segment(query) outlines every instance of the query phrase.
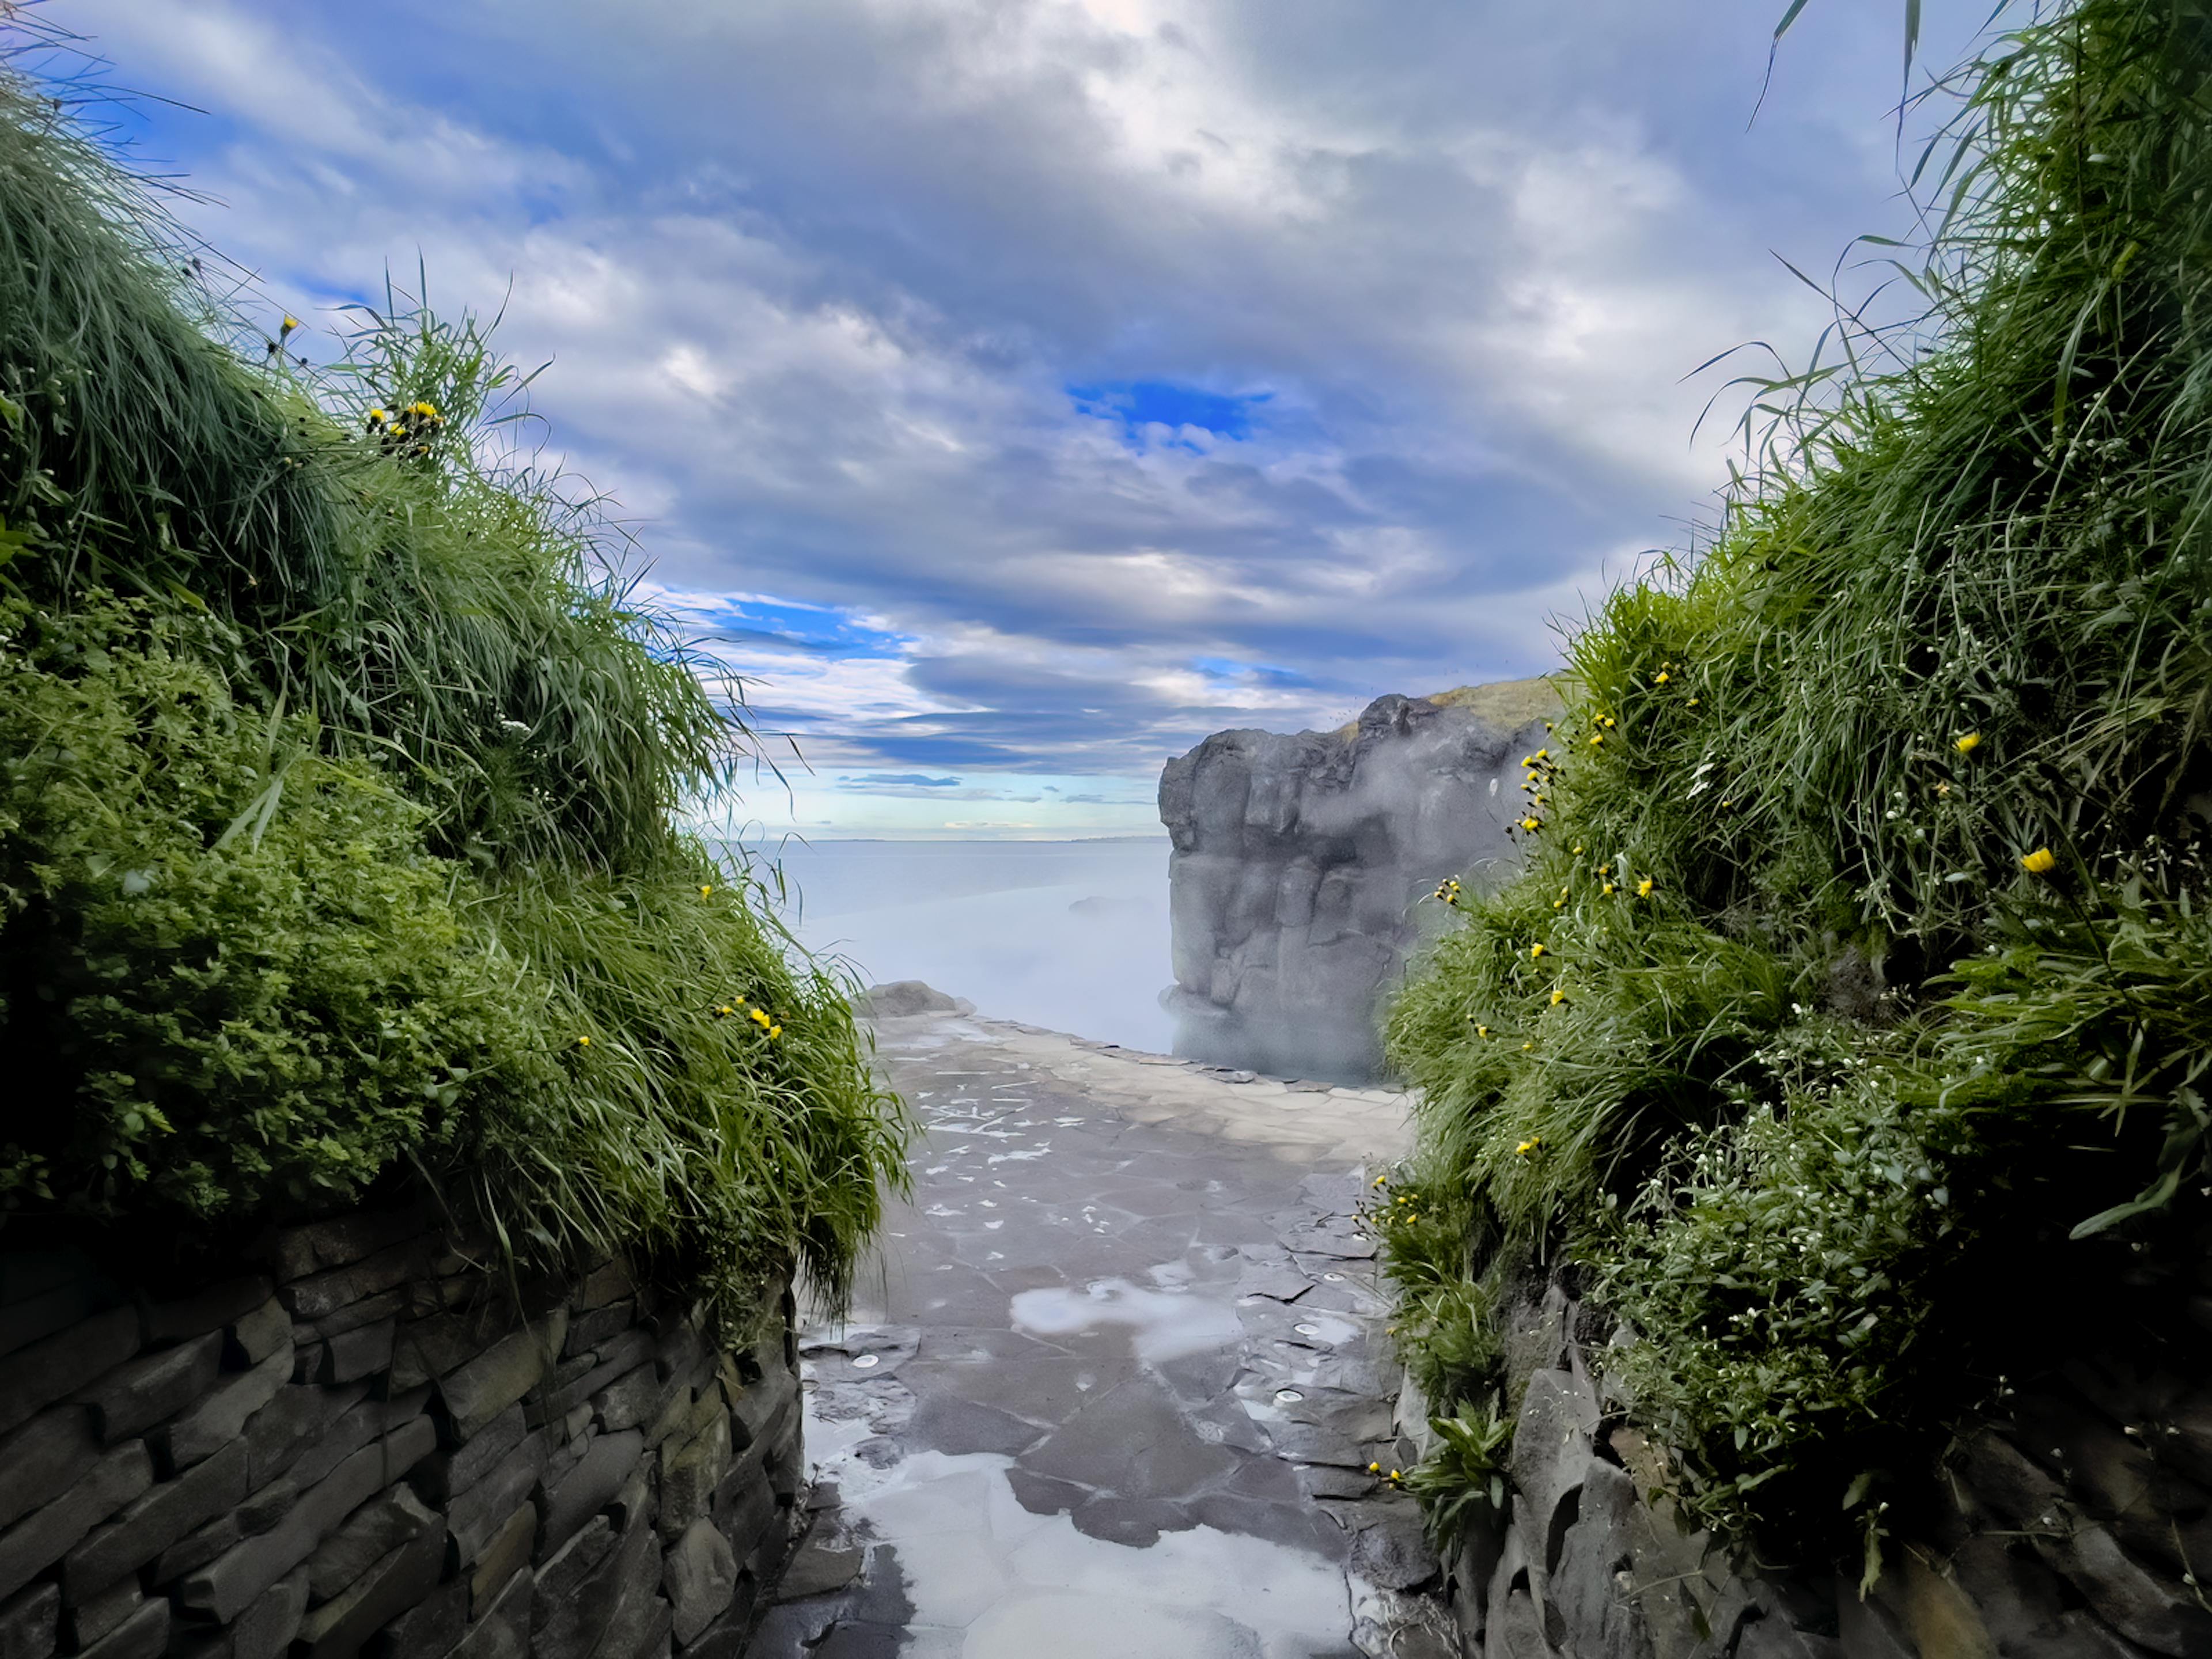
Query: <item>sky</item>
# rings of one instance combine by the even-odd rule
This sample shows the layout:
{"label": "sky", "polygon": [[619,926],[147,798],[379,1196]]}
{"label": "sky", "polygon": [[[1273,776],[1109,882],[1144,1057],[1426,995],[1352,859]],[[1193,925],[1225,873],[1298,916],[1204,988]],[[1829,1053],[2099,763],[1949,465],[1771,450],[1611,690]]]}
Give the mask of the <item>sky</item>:
{"label": "sky", "polygon": [[[1898,161],[1903,7],[1881,0],[1812,0],[1767,67],[1783,0],[45,0],[40,18],[80,34],[135,100],[113,115],[135,166],[183,179],[186,225],[251,274],[248,309],[300,317],[309,350],[329,356],[350,304],[426,271],[434,307],[499,313],[502,349],[544,373],[531,392],[550,453],[612,498],[642,552],[641,583],[742,684],[763,755],[723,827],[813,837],[1073,837],[1156,833],[1158,768],[1215,729],[1340,726],[1373,697],[1544,672],[1593,602],[1713,517],[1739,398],[1708,358],[1755,341],[1802,362],[1832,312],[1783,262],[1855,294],[1873,281],[1853,237],[1911,234]],[[1987,16],[1990,0],[1929,0],[1921,58],[1948,65]]]}

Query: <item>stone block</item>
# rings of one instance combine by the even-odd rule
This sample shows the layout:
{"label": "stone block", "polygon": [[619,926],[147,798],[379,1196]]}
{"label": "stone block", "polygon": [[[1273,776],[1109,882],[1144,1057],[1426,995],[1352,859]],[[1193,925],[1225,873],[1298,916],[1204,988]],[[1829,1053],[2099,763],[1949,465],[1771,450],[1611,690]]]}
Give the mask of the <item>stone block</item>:
{"label": "stone block", "polygon": [[325,1345],[319,1381],[325,1384],[341,1384],[366,1377],[386,1370],[391,1364],[397,1328],[397,1319],[386,1319],[379,1323],[365,1325],[330,1338]]}
{"label": "stone block", "polygon": [[638,1367],[591,1396],[588,1405],[597,1425],[605,1431],[641,1428],[656,1419],[676,1385],[663,1382],[650,1364]]}
{"label": "stone block", "polygon": [[604,1517],[596,1517],[535,1572],[531,1602],[529,1645],[535,1659],[585,1659],[601,1635],[613,1608],[590,1606],[589,1589],[601,1569],[613,1559],[618,1538]]}
{"label": "stone block", "polygon": [[425,1218],[416,1211],[359,1212],[280,1232],[273,1242],[270,1258],[278,1279],[288,1282],[305,1279],[317,1272],[354,1264],[422,1232]]}
{"label": "stone block", "polygon": [[538,1548],[539,1558],[548,1557],[581,1528],[584,1522],[613,1500],[646,1455],[644,1435],[635,1429],[598,1437],[571,1472],[545,1490],[542,1527]]}
{"label": "stone block", "polygon": [[316,1547],[307,1561],[311,1604],[330,1601],[364,1576],[386,1556],[436,1526],[442,1529],[443,1522],[404,1486],[399,1486],[362,1505]]}
{"label": "stone block", "polygon": [[664,1596],[650,1593],[620,1602],[605,1635],[592,1654],[592,1659],[667,1659],[672,1642],[672,1609]]}
{"label": "stone block", "polygon": [[401,1613],[370,1641],[368,1650],[374,1659],[441,1659],[460,1638],[467,1626],[470,1604],[470,1586],[466,1579],[456,1579],[436,1589],[423,1601]]}
{"label": "stone block", "polygon": [[727,1414],[718,1411],[711,1419],[707,1431],[686,1442],[665,1443],[661,1449],[660,1510],[657,1523],[664,1540],[672,1542],[690,1526],[709,1513],[714,1493],[729,1464],[731,1454]]}
{"label": "stone block", "polygon": [[282,1285],[277,1296],[296,1322],[321,1320],[343,1308],[400,1285],[421,1267],[424,1253],[422,1241],[410,1238],[343,1267]]}
{"label": "stone block", "polygon": [[526,1431],[523,1410],[519,1405],[510,1407],[467,1441],[454,1447],[443,1448],[418,1468],[414,1480],[417,1489],[429,1503],[442,1504],[471,1488],[521,1443]]}
{"label": "stone block", "polygon": [[465,1440],[476,1434],[535,1387],[544,1373],[547,1352],[539,1334],[527,1328],[513,1333],[440,1379],[437,1387],[453,1425],[456,1440]]}
{"label": "stone block", "polygon": [[517,1444],[496,1467],[448,1505],[447,1517],[459,1564],[465,1568],[482,1556],[493,1538],[506,1526],[516,1506],[526,1500],[538,1483],[545,1465],[546,1449],[542,1437],[533,1433]]}
{"label": "stone block", "polygon": [[270,1585],[301,1564],[360,1504],[403,1476],[434,1443],[434,1431],[427,1418],[416,1417],[388,1437],[355,1453],[303,1494],[281,1523],[261,1536],[243,1540],[208,1565],[185,1576],[177,1593],[180,1603],[224,1624],[234,1619]]}
{"label": "stone block", "polygon": [[308,1598],[307,1576],[304,1569],[295,1569],[264,1590],[233,1625],[233,1659],[279,1659],[287,1653],[303,1621]]}
{"label": "stone block", "polygon": [[589,1450],[594,1437],[588,1431],[588,1415],[584,1419],[586,1431],[568,1439],[568,1424],[554,1425],[544,1431],[550,1449],[540,1486],[547,1487],[558,1485],[576,1468]]}
{"label": "stone block", "polygon": [[1546,1604],[1559,1613],[1575,1650],[1630,1656],[1652,1655],[1656,1646],[1638,1597],[1632,1593],[1637,1582],[1633,1566],[1638,1500],[1634,1480],[1625,1471],[1603,1460],[1591,1458],[1581,1480],[1577,1517],[1566,1529],[1546,1583]]}
{"label": "stone block", "polygon": [[289,1477],[303,1490],[313,1485],[361,1448],[409,1423],[430,1420],[423,1415],[430,1395],[425,1388],[388,1398],[363,1397],[346,1411],[323,1435],[301,1452],[289,1471]]}
{"label": "stone block", "polygon": [[133,1440],[106,1452],[69,1488],[0,1534],[0,1596],[9,1595],[59,1559],[96,1526],[145,1492],[153,1483],[152,1461],[143,1443]]}
{"label": "stone block", "polygon": [[2075,1521],[2063,1534],[2035,1537],[2038,1552],[2074,1585],[2097,1615],[2127,1639],[2172,1659],[2189,1659],[2212,1653],[2212,1617],[2185,1587],[2165,1579],[2129,1557],[2106,1528],[2093,1522]]}
{"label": "stone block", "polygon": [[289,1345],[293,1338],[290,1317],[272,1295],[236,1320],[228,1329],[231,1359],[240,1369],[252,1369]]}
{"label": "stone block", "polygon": [[618,1532],[626,1532],[632,1525],[641,1522],[650,1523],[654,1512],[656,1463],[651,1456],[643,1456],[633,1464],[631,1471],[606,1508],[611,1522]]}
{"label": "stone block", "polygon": [[323,1342],[356,1332],[362,1327],[394,1322],[408,1312],[413,1291],[411,1283],[353,1303],[322,1318],[297,1326],[297,1340]]}
{"label": "stone block", "polygon": [[0,1439],[0,1528],[3,1528],[78,1480],[99,1459],[100,1448],[87,1408],[71,1403],[51,1407]]}
{"label": "stone block", "polygon": [[100,1314],[33,1343],[0,1361],[0,1434],[14,1429],[47,1407],[87,1386],[136,1354],[140,1346],[140,1316],[135,1308],[121,1307]]}
{"label": "stone block", "polygon": [[166,1599],[147,1601],[119,1626],[90,1646],[80,1650],[79,1659],[155,1659],[167,1645],[171,1630],[172,1609]]}
{"label": "stone block", "polygon": [[525,1659],[530,1646],[530,1619],[534,1588],[531,1573],[519,1571],[505,1587],[501,1588],[489,1609],[477,1616],[452,1652],[451,1659]]}
{"label": "stone block", "polygon": [[112,1370],[80,1394],[77,1399],[92,1411],[95,1430],[106,1444],[112,1444],[167,1419],[211,1390],[216,1382],[223,1341],[221,1331],[212,1331],[176,1346],[144,1353]]}
{"label": "stone block", "polygon": [[258,1488],[287,1473],[301,1455],[320,1441],[331,1425],[367,1396],[367,1385],[359,1382],[334,1389],[284,1382],[270,1401],[251,1418],[245,1432],[251,1458],[250,1481]]}
{"label": "stone block", "polygon": [[532,1555],[538,1525],[535,1504],[524,1501],[491,1535],[466,1575],[471,1594],[471,1616],[481,1618],[514,1575],[528,1566]]}
{"label": "stone block", "polygon": [[72,1652],[82,1650],[123,1625],[143,1606],[146,1598],[135,1577],[110,1584],[98,1593],[65,1607],[63,1621],[63,1632]]}
{"label": "stone block", "polygon": [[288,1345],[249,1370],[225,1379],[159,1432],[155,1443],[168,1469],[181,1469],[208,1456],[241,1436],[249,1419],[273,1400],[289,1376],[291,1352]]}
{"label": "stone block", "polygon": [[693,1522],[668,1549],[664,1563],[663,1584],[672,1610],[674,1638],[679,1646],[688,1646],[730,1603],[736,1587],[738,1564],[730,1542],[706,1519]]}
{"label": "stone block", "polygon": [[176,1479],[155,1485],[90,1534],[64,1557],[63,1579],[69,1597],[77,1601],[134,1571],[216,1516],[241,1503],[246,1495],[248,1451],[244,1441],[235,1441]]}
{"label": "stone block", "polygon": [[518,1322],[514,1311],[502,1301],[406,1322],[399,1329],[394,1347],[393,1387],[411,1387],[444,1376],[479,1355],[516,1328]]}
{"label": "stone block", "polygon": [[618,1534],[620,1542],[606,1569],[596,1575],[592,1593],[611,1601],[612,1608],[606,1628],[592,1651],[602,1659],[631,1655],[649,1640],[654,1626],[666,1631],[659,1613],[666,1605],[660,1592],[663,1572],[661,1553],[649,1528],[635,1528]]}
{"label": "stone block", "polygon": [[57,1648],[60,1599],[58,1587],[50,1583],[33,1586],[0,1603],[0,1659],[48,1659]]}
{"label": "stone block", "polygon": [[633,1296],[635,1286],[625,1266],[618,1261],[610,1261],[587,1274],[577,1288],[571,1304],[580,1312],[589,1312],[601,1308],[618,1299]]}
{"label": "stone block", "polygon": [[780,1512],[773,1491],[749,1463],[738,1468],[750,1478],[733,1493],[721,1519],[720,1529],[726,1534],[734,1555],[742,1559],[750,1554],[770,1533]]}
{"label": "stone block", "polygon": [[555,1379],[538,1407],[538,1421],[556,1420],[653,1356],[652,1338],[643,1330],[633,1328],[613,1339],[599,1353],[598,1362],[578,1372],[574,1369],[583,1364],[583,1356],[556,1369]]}
{"label": "stone block", "polygon": [[218,1516],[160,1553],[144,1576],[149,1586],[163,1586],[216,1560],[249,1534],[240,1523],[238,1510]]}
{"label": "stone block", "polygon": [[635,1304],[624,1300],[572,1315],[562,1352],[565,1357],[592,1352],[635,1322]]}
{"label": "stone block", "polygon": [[144,1310],[144,1338],[150,1344],[164,1344],[188,1340],[231,1326],[270,1300],[270,1283],[264,1277],[253,1275],[223,1281],[174,1301],[153,1304]]}
{"label": "stone block", "polygon": [[351,1659],[368,1640],[396,1618],[427,1600],[439,1585],[445,1557],[445,1531],[442,1522],[433,1517],[431,1527],[416,1537],[392,1549],[335,1598],[307,1613],[295,1642],[306,1659]]}
{"label": "stone block", "polygon": [[734,1445],[739,1451],[769,1437],[774,1423],[797,1401],[798,1379],[778,1365],[732,1402]]}
{"label": "stone block", "polygon": [[1601,1417],[1597,1404],[1589,1387],[1567,1370],[1542,1369],[1529,1377],[1508,1455],[1508,1467],[1520,1494],[1524,1497],[1539,1528],[1529,1547],[1533,1556],[1540,1547],[1546,1554],[1541,1565],[1548,1572],[1565,1528],[1553,1527],[1554,1518],[1565,1514],[1565,1505],[1577,1492],[1591,1461],[1592,1438]]}
{"label": "stone block", "polygon": [[115,1298],[100,1281],[88,1277],[71,1277],[28,1297],[0,1307],[0,1355],[10,1354],[34,1342],[64,1330],[114,1304]]}
{"label": "stone block", "polygon": [[281,1477],[243,1498],[234,1512],[242,1536],[253,1536],[265,1532],[283,1518],[298,1499],[299,1486],[289,1477]]}

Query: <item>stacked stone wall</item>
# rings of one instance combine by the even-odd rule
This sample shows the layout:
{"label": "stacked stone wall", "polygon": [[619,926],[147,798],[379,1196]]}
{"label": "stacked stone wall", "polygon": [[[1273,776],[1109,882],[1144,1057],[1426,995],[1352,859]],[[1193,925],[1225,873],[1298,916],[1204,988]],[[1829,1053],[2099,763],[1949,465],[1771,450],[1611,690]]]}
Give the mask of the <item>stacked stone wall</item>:
{"label": "stacked stone wall", "polygon": [[[1887,1542],[1883,1572],[1863,1597],[1858,1563],[1822,1571],[1756,1570],[1680,1522],[1670,1499],[1668,1457],[1629,1425],[1606,1379],[1604,1331],[1587,1328],[1583,1310],[1556,1286],[1518,1312],[1508,1343],[1520,1406],[1510,1457],[1509,1514],[1486,1516],[1448,1566],[1448,1592],[1468,1651],[1492,1659],[2162,1659],[2212,1656],[2212,1603],[2198,1579],[2212,1579],[2212,1380],[2089,1352],[2064,1359],[2052,1374],[1962,1429],[1935,1471],[1929,1498]],[[1402,1431],[1416,1439],[1426,1412],[1409,1386],[1399,1412]]]}
{"label": "stacked stone wall", "polygon": [[70,1252],[0,1251],[0,1659],[736,1659],[787,1549],[803,1469],[796,1353],[786,1303],[766,1336],[738,1352],[713,1346],[696,1309],[672,1305],[612,1261],[572,1282],[518,1282],[489,1250],[458,1241],[415,1212],[362,1212],[276,1234],[245,1273],[179,1294],[151,1295]]}

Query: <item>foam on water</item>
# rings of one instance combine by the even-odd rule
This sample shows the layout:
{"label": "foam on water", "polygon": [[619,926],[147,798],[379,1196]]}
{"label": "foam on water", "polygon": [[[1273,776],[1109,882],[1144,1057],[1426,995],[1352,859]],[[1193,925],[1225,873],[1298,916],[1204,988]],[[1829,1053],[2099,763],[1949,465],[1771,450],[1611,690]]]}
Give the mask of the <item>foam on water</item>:
{"label": "foam on water", "polygon": [[1242,1329],[1232,1308],[1206,1298],[1170,1290],[1148,1290],[1118,1277],[1094,1280],[1079,1290],[1057,1286],[1020,1291],[1012,1298],[1012,1321],[1016,1330],[1048,1338],[1115,1328],[1128,1330],[1136,1357],[1150,1364],[1236,1343]]}

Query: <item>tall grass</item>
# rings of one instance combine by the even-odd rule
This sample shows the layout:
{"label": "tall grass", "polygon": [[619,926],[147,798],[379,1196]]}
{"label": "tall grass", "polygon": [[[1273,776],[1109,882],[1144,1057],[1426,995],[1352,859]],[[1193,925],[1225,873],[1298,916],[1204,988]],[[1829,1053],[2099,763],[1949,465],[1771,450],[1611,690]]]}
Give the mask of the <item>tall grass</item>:
{"label": "tall grass", "polygon": [[[276,913],[222,873],[224,862],[314,831],[301,781],[348,777],[409,798],[419,866],[440,872],[447,897],[430,917],[380,916],[317,888],[283,898],[285,948],[324,961],[349,933],[368,956],[447,930],[457,963],[409,1029],[422,1075],[393,1076],[373,1137],[337,1067],[240,1061],[229,1091],[183,1085],[250,1024],[270,1029],[260,1055],[294,1054],[289,1028],[321,1017],[252,981],[216,976],[208,994],[131,1026],[143,1054],[126,1066],[77,1005],[64,1006],[54,1085],[87,1103],[94,1077],[123,1079],[100,1112],[6,1126],[0,1192],[9,1206],[112,1218],[172,1201],[209,1225],[276,1203],[343,1201],[404,1158],[529,1257],[630,1249],[739,1311],[761,1279],[799,1261],[836,1302],[878,1219],[880,1183],[902,1181],[903,1109],[876,1085],[841,981],[796,950],[745,870],[721,867],[677,822],[727,788],[750,741],[737,708],[708,695],[685,639],[636,600],[628,543],[600,508],[515,441],[527,386],[472,316],[441,320],[416,298],[358,313],[343,361],[319,369],[295,356],[290,324],[254,329],[209,296],[198,252],[147,191],[33,82],[0,74],[0,589],[25,617],[23,681],[86,730],[112,732],[129,708],[172,708],[142,739],[208,756],[189,802],[115,751],[26,738],[26,754],[87,798],[134,801],[88,845],[58,826],[0,825],[0,885],[44,918],[35,929],[0,915],[0,977],[27,985],[69,958],[69,907],[107,899],[127,842],[234,906],[180,920],[181,939],[137,933],[139,909],[112,908],[112,951],[233,959]],[[252,1111],[271,1150],[251,1168],[194,1156],[189,1181],[162,1164]],[[176,704],[167,661],[188,637],[217,684],[196,704]],[[286,1130],[320,1113],[331,1127],[321,1154]],[[240,721],[271,734],[263,753],[235,738]],[[0,1000],[0,1022],[33,1018],[22,998]],[[62,837],[71,881],[52,881]],[[341,769],[294,766],[298,751]]]}
{"label": "tall grass", "polygon": [[[2204,799],[2212,784],[2212,9],[2199,0],[2081,0],[2012,27],[1920,100],[1938,127],[1919,167],[1929,240],[1894,268],[1927,302],[1906,327],[1877,331],[1842,313],[1817,370],[1756,383],[1746,425],[1753,458],[1703,558],[1612,596],[1570,648],[1580,696],[1529,773],[1539,820],[1524,876],[1444,939],[1391,1015],[1391,1052],[1424,1091],[1424,1180],[1465,1188],[1475,1252],[1582,1262],[1643,1331],[1639,1407],[1684,1445],[1692,1508],[1728,1528],[1822,1537],[1871,1457],[1900,1469],[1981,1378],[2033,1365],[1983,1315],[2014,1305],[2011,1273],[2031,1260],[2078,1286],[2119,1274],[2106,1244],[2045,1245],[2126,1220],[2148,1249],[2204,1146],[2189,1046],[2202,1019]],[[1815,1250],[1781,1195],[1817,1197],[1860,1164],[1862,1141],[1910,1164]],[[1946,1381],[1917,1370],[1911,1334],[1932,1322],[1958,1337],[1964,1372]],[[2160,996],[2142,997],[2112,941],[2155,936]],[[1793,1346],[1805,1350],[1784,1427],[1767,1379]],[[2119,1063],[2136,1087],[2091,1086]],[[1703,1286],[1700,1315],[1668,1287]]]}

